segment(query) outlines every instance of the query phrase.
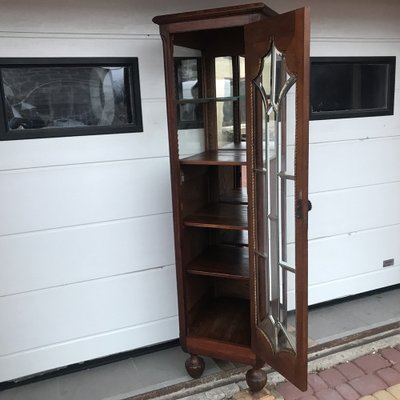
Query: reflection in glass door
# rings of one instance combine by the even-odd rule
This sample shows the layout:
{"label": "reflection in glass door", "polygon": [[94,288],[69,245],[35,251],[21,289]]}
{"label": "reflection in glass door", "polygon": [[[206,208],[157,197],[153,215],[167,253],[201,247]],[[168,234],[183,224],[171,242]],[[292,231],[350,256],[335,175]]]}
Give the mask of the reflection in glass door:
{"label": "reflection in glass door", "polygon": [[270,51],[263,59],[260,73],[253,82],[255,90],[255,108],[258,115],[257,124],[257,138],[258,144],[256,154],[255,183],[257,219],[256,218],[257,236],[256,248],[258,275],[259,293],[267,297],[259,300],[258,324],[276,352],[283,350],[296,352],[295,327],[295,278],[296,272],[294,256],[294,220],[295,216],[294,197],[295,182],[294,167],[294,150],[295,112],[293,108],[295,103],[296,79],[287,66],[285,56],[272,44]]}

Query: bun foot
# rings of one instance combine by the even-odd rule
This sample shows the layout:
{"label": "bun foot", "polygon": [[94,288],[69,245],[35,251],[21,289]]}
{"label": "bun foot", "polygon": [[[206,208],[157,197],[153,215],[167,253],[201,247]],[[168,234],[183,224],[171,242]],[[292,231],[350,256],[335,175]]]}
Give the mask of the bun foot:
{"label": "bun foot", "polygon": [[194,355],[192,355],[186,360],[185,365],[187,372],[191,377],[195,379],[199,378],[202,374],[205,368],[205,364],[203,359],[201,357]]}
{"label": "bun foot", "polygon": [[262,390],[266,384],[267,380],[267,375],[265,371],[260,368],[253,368],[249,370],[248,370],[246,374],[246,380],[247,384],[252,392],[258,392]]}

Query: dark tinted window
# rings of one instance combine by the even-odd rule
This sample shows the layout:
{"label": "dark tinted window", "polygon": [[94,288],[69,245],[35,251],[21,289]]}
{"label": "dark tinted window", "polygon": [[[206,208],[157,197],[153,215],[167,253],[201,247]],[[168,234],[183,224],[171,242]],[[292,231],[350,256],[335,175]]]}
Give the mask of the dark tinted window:
{"label": "dark tinted window", "polygon": [[361,58],[356,57],[352,58],[312,58],[311,63],[311,119],[319,119],[383,115],[393,114],[395,57],[383,57]]}
{"label": "dark tinted window", "polygon": [[72,64],[73,60],[66,64],[38,64],[33,60],[19,60],[19,64],[8,65],[3,62],[1,66],[1,73],[3,113],[3,131],[1,136],[5,139],[11,139],[78,135],[102,133],[131,132],[141,130],[141,109],[138,89],[137,64],[134,59],[129,62],[121,62],[111,61],[109,66],[106,59],[104,63],[97,62],[89,59],[86,65],[78,64]]}

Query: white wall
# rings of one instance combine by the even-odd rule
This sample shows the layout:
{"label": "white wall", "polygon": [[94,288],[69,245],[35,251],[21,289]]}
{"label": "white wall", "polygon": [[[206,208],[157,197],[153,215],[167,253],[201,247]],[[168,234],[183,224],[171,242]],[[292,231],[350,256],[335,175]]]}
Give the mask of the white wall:
{"label": "white wall", "polygon": [[[242,1],[166,1],[97,0],[53,2],[49,0],[3,0],[0,5],[0,48],[2,57],[46,57],[139,56],[144,132],[140,133],[0,142],[0,321],[0,382],[81,361],[148,345],[177,337],[177,320],[163,71],[161,42],[151,18],[158,14],[242,3]],[[310,149],[310,192],[314,207],[310,217],[310,299],[313,303],[377,287],[400,282],[400,213],[397,206],[400,192],[400,158],[399,87],[396,83],[396,116],[311,122]],[[312,11],[312,55],[400,55],[400,8],[397,0],[371,1],[309,0]],[[272,1],[267,4],[281,12],[302,6],[306,1]],[[397,266],[382,270],[382,260],[393,257]]]}

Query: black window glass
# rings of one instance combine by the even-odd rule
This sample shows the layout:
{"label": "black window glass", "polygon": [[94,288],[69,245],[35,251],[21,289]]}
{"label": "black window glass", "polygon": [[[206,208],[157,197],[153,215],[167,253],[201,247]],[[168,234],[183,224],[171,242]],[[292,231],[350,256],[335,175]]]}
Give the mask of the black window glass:
{"label": "black window glass", "polygon": [[319,119],[393,114],[395,57],[374,57],[368,58],[350,57],[348,58],[315,58],[311,60],[311,119]]}
{"label": "black window glass", "polygon": [[138,80],[134,81],[134,72],[131,65],[98,65],[2,65],[1,70],[5,133],[8,138],[29,138],[32,130],[32,137],[60,136],[69,135],[70,129],[76,134],[109,133],[141,130],[141,115],[139,94],[135,90],[138,86]]}

